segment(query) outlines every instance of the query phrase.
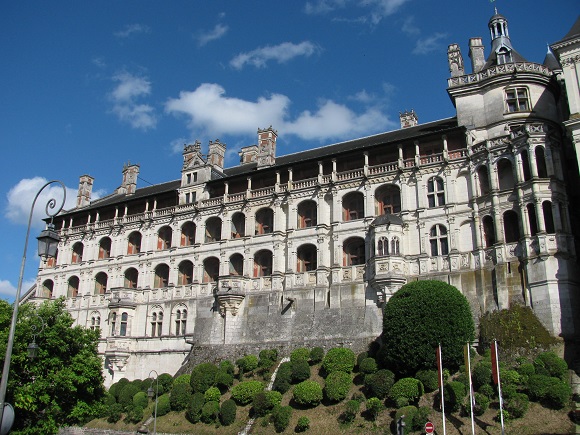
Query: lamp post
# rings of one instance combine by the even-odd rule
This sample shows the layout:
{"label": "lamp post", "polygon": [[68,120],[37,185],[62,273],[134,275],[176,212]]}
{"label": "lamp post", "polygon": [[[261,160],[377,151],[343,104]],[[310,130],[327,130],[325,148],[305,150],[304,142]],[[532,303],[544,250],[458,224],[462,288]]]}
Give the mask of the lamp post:
{"label": "lamp post", "polygon": [[[0,385],[0,425],[2,425],[4,414],[4,409],[6,405],[5,399],[9,373],[17,319],[23,278],[26,258],[27,248],[33,212],[37,200],[41,192],[48,186],[55,183],[59,183],[63,189],[64,193],[62,203],[57,209],[57,201],[53,198],[49,199],[46,205],[45,210],[47,216],[51,218],[51,222],[38,238],[38,252],[39,256],[54,257],[58,246],[59,239],[58,234],[54,229],[52,222],[52,218],[58,214],[64,206],[66,198],[66,189],[62,181],[52,180],[43,185],[37,193],[33,200],[28,220],[28,224],[20,270],[11,323]],[[56,209],[55,213],[48,211]]]}
{"label": "lamp post", "polygon": [[43,319],[39,315],[35,314],[34,315],[40,322],[40,327],[37,333],[38,326],[33,323],[31,326],[33,338],[31,343],[27,347],[27,352],[28,356],[31,360],[36,358],[38,355],[39,346],[36,343],[36,336],[40,334],[43,330],[45,326]]}
{"label": "lamp post", "polygon": [[153,386],[154,379],[152,378],[151,384],[147,391],[148,397],[153,398],[151,397],[155,396],[154,417],[154,435],[156,435],[157,434],[156,429],[157,407],[158,399],[158,379],[159,375],[158,374],[155,370],[151,370],[148,376],[150,378],[152,373],[155,373],[156,386],[156,390],[154,393]]}

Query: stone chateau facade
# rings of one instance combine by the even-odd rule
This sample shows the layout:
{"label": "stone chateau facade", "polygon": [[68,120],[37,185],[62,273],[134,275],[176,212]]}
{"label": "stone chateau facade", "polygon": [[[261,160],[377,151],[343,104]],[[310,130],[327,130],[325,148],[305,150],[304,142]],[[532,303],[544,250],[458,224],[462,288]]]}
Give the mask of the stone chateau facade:
{"label": "stone chateau facade", "polygon": [[[459,288],[470,302],[474,317],[518,303],[531,306],[550,332],[572,342],[578,330],[578,263],[574,231],[580,219],[572,204],[578,199],[578,167],[570,135],[577,139],[579,38],[574,29],[550,51],[542,64],[527,61],[512,47],[506,18],[496,13],[490,20],[491,52],[486,58],[482,37],[469,40],[470,72],[466,72],[459,45],[450,44],[448,92],[458,115],[421,125],[414,111],[401,113],[401,129],[284,156],[276,156],[277,131],[271,127],[257,130],[257,144],[241,148],[239,166],[224,168],[225,143],[210,141],[207,155],[202,154],[199,142],[184,147],[180,179],[137,189],[138,165],[125,164],[121,186],[111,195],[91,202],[92,176],[80,176],[77,206],[54,219],[61,238],[57,260],[42,261],[35,286],[25,297],[36,302],[63,296],[77,324],[102,330],[100,346],[107,386],[121,378],[146,378],[151,370],[174,373],[189,361],[240,354],[261,348],[343,344],[362,349],[382,333],[382,305],[407,281],[427,279],[443,280]],[[437,322],[436,313],[425,313],[426,322]]]}

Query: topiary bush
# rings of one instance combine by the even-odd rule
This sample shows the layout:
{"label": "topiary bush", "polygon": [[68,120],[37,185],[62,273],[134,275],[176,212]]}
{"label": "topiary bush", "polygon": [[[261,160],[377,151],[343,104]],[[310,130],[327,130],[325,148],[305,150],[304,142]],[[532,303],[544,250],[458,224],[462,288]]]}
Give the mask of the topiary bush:
{"label": "topiary bush", "polygon": [[290,361],[293,362],[300,360],[308,361],[309,359],[310,354],[310,350],[306,348],[297,348],[292,351],[290,357]]}
{"label": "topiary bush", "polygon": [[207,424],[211,424],[217,422],[219,417],[220,409],[219,402],[214,401],[210,401],[205,403],[202,409],[201,416],[201,421]]}
{"label": "topiary bush", "polygon": [[214,385],[216,375],[218,371],[218,367],[213,364],[209,363],[202,363],[194,367],[191,374],[190,379],[190,383],[193,392],[205,393],[207,389]]}
{"label": "topiary bush", "polygon": [[[474,340],[474,323],[468,300],[455,287],[440,281],[423,280],[410,282],[399,289],[389,300],[384,308],[383,341],[386,352],[379,352],[383,359],[380,363],[401,375],[411,375],[422,369],[432,369],[435,365],[435,348],[439,342],[442,347],[443,367],[457,369],[463,360],[463,345]],[[424,313],[437,313],[437,322],[425,322]]]}
{"label": "topiary bush", "polygon": [[431,408],[426,406],[422,406],[417,409],[417,412],[413,418],[412,424],[413,430],[418,431],[424,429],[425,425],[430,419],[429,417],[431,412]]}
{"label": "topiary bush", "polygon": [[283,394],[289,390],[291,385],[292,377],[292,364],[289,362],[285,362],[279,365],[276,377],[273,384],[273,389]]}
{"label": "topiary bush", "polygon": [[523,363],[517,367],[516,370],[520,375],[521,380],[522,384],[527,384],[529,377],[535,374],[536,374],[534,365],[531,363]]}
{"label": "topiary bush", "polygon": [[309,429],[310,425],[310,421],[308,417],[304,416],[303,416],[298,419],[295,429],[295,432],[304,432]]}
{"label": "topiary bush", "polygon": [[507,370],[502,370],[500,367],[500,378],[502,385],[510,385],[517,386],[521,385],[522,381],[520,374],[515,370],[511,369]]}
{"label": "topiary bush", "polygon": [[478,390],[478,392],[484,395],[488,398],[490,399],[494,398],[495,394],[495,391],[493,387],[489,384],[484,384],[486,385],[482,385]]}
{"label": "topiary bush", "polygon": [[209,387],[204,394],[204,398],[206,403],[210,401],[214,401],[219,403],[221,397],[221,393],[219,389],[216,387]]}
{"label": "topiary bush", "polygon": [[170,403],[169,396],[168,394],[163,394],[157,398],[157,416],[159,417],[167,414],[171,409]]}
{"label": "topiary bush", "polygon": [[128,412],[125,418],[126,422],[135,424],[140,422],[143,420],[144,416],[144,409],[141,405],[136,405]]}
{"label": "topiary bush", "polygon": [[[171,390],[174,380],[171,375],[167,373],[164,373],[158,376],[157,381],[154,381],[152,385],[155,392],[156,388],[157,382],[159,383],[159,390],[156,395],[161,395],[167,393]],[[149,386],[146,381],[145,384],[149,389]]]}
{"label": "topiary bush", "polygon": [[345,372],[340,371],[336,371],[331,373],[326,377],[325,382],[324,393],[327,399],[332,402],[338,402],[343,400],[346,398],[352,384],[352,379],[351,375]]}
{"label": "topiary bush", "polygon": [[329,350],[322,360],[322,369],[328,374],[334,371],[343,371],[347,373],[351,373],[355,367],[356,359],[354,352],[350,349],[342,347],[337,347]]}
{"label": "topiary bush", "polygon": [[444,393],[445,409],[452,412],[456,412],[460,410],[464,399],[467,393],[467,389],[464,383],[457,381],[452,381],[444,385]]}
{"label": "topiary bush", "polygon": [[186,410],[191,399],[192,393],[192,389],[190,385],[185,383],[174,383],[173,387],[170,394],[170,404],[171,410],[176,411],[181,411]]}
{"label": "topiary bush", "polygon": [[149,402],[148,396],[145,392],[139,391],[133,397],[133,405],[134,407],[139,406],[143,409],[144,409],[148,406]]}
{"label": "topiary bush", "polygon": [[359,372],[366,375],[367,374],[371,374],[376,372],[378,368],[377,365],[376,360],[373,358],[368,357],[363,359],[362,360],[358,365],[359,369]]}
{"label": "topiary bush", "polygon": [[345,410],[344,411],[341,415],[341,420],[346,423],[352,422],[356,417],[359,411],[361,402],[357,400],[349,400],[346,404]]}
{"label": "topiary bush", "polygon": [[228,373],[232,375],[234,374],[235,367],[233,363],[231,361],[227,360],[222,360],[219,365],[219,369]]}
{"label": "topiary bush", "polygon": [[527,395],[522,393],[513,393],[508,399],[504,401],[504,407],[509,413],[512,418],[522,418],[528,410],[529,406],[529,399]]}
{"label": "topiary bush", "polygon": [[437,370],[420,370],[416,373],[415,378],[422,382],[426,392],[431,392],[437,390],[439,385],[439,378]]}
{"label": "topiary bush", "polygon": [[258,363],[259,361],[257,356],[249,354],[237,360],[236,363],[240,372],[242,373],[246,373],[250,372],[254,370],[258,367]]}
{"label": "topiary bush", "polygon": [[319,347],[315,347],[311,349],[309,356],[310,362],[313,364],[317,364],[321,362],[323,360],[324,356],[324,352],[323,348]]}
{"label": "topiary bush", "polygon": [[233,375],[224,370],[219,369],[215,376],[215,386],[219,388],[222,393],[226,392],[232,385],[234,380]]}
{"label": "topiary bush", "polygon": [[404,435],[408,434],[414,431],[414,426],[413,422],[418,412],[418,408],[412,405],[408,405],[398,409],[395,414],[395,424],[402,417],[405,424],[404,429]]}
{"label": "topiary bush", "polygon": [[386,397],[392,387],[394,383],[395,376],[393,372],[386,369],[382,369],[373,374],[366,375],[364,379],[364,383],[367,394],[367,396],[372,397],[376,397],[382,400]]}
{"label": "topiary bush", "polygon": [[275,406],[280,404],[282,400],[282,394],[277,391],[263,391],[254,395],[252,402],[252,408],[256,416],[261,417],[267,415]]}
{"label": "topiary bush", "polygon": [[489,407],[490,402],[490,398],[484,394],[477,392],[474,396],[475,400],[474,411],[474,415],[479,416],[483,415],[485,412]]}
{"label": "topiary bush", "polygon": [[129,383],[125,384],[119,393],[118,402],[122,407],[123,411],[129,411],[133,406],[133,398],[140,390],[136,385]]}
{"label": "topiary bush", "polygon": [[291,377],[292,383],[299,383],[310,378],[311,373],[310,369],[310,365],[306,359],[296,359],[293,361],[291,361],[291,365],[292,371]]}
{"label": "topiary bush", "polygon": [[384,409],[384,406],[382,402],[378,398],[374,397],[369,399],[368,399],[366,403],[366,412],[370,420],[375,421],[378,416],[380,412]]}
{"label": "topiary bush", "polygon": [[281,406],[277,405],[274,409],[271,416],[271,421],[273,422],[276,432],[280,433],[284,431],[288,427],[292,413],[292,408],[289,406]]}
{"label": "topiary bush", "polygon": [[316,406],[322,401],[323,397],[323,391],[321,386],[317,382],[309,380],[307,380],[298,384],[294,387],[293,394],[293,398],[295,402],[301,405],[306,406]]}
{"label": "topiary bush", "polygon": [[531,400],[540,402],[546,406],[555,409],[560,409],[566,406],[569,402],[572,392],[570,387],[567,383],[558,378],[541,375],[532,375],[528,380],[527,389],[528,395]]}
{"label": "topiary bush", "polygon": [[567,363],[553,352],[549,351],[550,352],[544,352],[538,355],[534,361],[533,364],[536,374],[559,378],[565,380],[568,373],[568,367]]}
{"label": "topiary bush", "polygon": [[407,399],[409,403],[416,403],[420,397],[424,394],[424,388],[422,384],[418,379],[412,378],[402,378],[393,385],[390,390],[388,394],[389,397],[393,402],[397,403],[397,399],[402,398]]}
{"label": "topiary bush", "polygon": [[109,393],[113,395],[117,401],[118,403],[118,398],[120,393],[124,386],[130,383],[130,381],[126,378],[121,378],[120,380],[113,384],[111,386],[108,391],[109,391]]}
{"label": "topiary bush", "polygon": [[472,380],[473,386],[475,390],[479,390],[483,385],[491,385],[492,381],[492,376],[491,363],[488,361],[481,361],[472,368]]}
{"label": "topiary bush", "polygon": [[259,355],[259,359],[268,359],[274,361],[276,361],[278,357],[278,350],[274,348],[270,349],[264,349],[260,351]]}
{"label": "topiary bush", "polygon": [[219,418],[223,426],[227,426],[231,425],[235,421],[237,412],[237,406],[234,400],[228,399],[223,402],[220,408]]}
{"label": "topiary bush", "polygon": [[205,399],[204,394],[197,392],[192,395],[188,405],[185,416],[186,416],[187,420],[194,424],[200,421],[202,409],[205,403]]}
{"label": "topiary bush", "polygon": [[112,423],[116,423],[121,419],[123,410],[123,406],[119,403],[115,403],[108,407],[106,414],[107,420],[107,422]]}
{"label": "topiary bush", "polygon": [[189,374],[182,374],[174,379],[173,383],[173,387],[174,386],[181,384],[185,384],[190,385],[190,381],[191,375]]}
{"label": "topiary bush", "polygon": [[264,385],[261,381],[250,380],[241,382],[233,387],[231,391],[232,398],[240,405],[246,405],[250,403],[253,399],[254,395],[264,390]]}

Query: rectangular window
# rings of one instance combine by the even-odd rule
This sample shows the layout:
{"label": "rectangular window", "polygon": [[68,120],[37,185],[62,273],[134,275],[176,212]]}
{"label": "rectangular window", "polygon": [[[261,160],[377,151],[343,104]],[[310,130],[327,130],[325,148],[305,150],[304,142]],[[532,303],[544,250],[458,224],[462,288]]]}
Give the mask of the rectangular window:
{"label": "rectangular window", "polygon": [[530,106],[527,88],[514,88],[506,90],[506,99],[507,111],[511,113],[513,112],[530,111]]}

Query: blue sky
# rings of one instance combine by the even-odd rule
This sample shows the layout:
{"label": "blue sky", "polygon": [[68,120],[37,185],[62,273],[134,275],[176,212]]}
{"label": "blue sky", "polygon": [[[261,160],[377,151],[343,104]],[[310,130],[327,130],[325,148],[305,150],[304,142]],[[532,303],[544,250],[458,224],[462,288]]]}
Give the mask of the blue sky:
{"label": "blue sky", "polygon": [[[74,203],[80,175],[87,174],[95,178],[93,198],[109,194],[120,185],[123,163],[140,163],[139,187],[180,178],[183,144],[200,140],[205,150],[210,139],[227,143],[226,167],[237,165],[239,148],[256,143],[258,129],[272,125],[278,132],[278,155],[399,128],[399,111],[415,109],[421,123],[456,115],[445,89],[448,72],[446,52],[449,43],[460,43],[468,72],[467,46],[469,37],[482,36],[489,55],[488,21],[495,6],[508,19],[512,45],[529,61],[542,63],[548,44],[563,38],[580,12],[577,0],[545,2],[517,0],[479,1],[382,0],[204,1],[4,1],[0,12],[0,141],[3,169],[0,179],[0,223],[4,233],[0,249],[0,298],[14,299],[30,207],[35,193],[47,180],[60,179],[68,188],[68,199]],[[43,227],[44,203],[41,198],[35,210],[23,290],[29,288],[38,268],[35,238]]]}

